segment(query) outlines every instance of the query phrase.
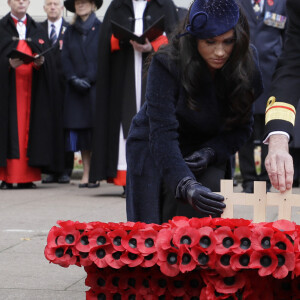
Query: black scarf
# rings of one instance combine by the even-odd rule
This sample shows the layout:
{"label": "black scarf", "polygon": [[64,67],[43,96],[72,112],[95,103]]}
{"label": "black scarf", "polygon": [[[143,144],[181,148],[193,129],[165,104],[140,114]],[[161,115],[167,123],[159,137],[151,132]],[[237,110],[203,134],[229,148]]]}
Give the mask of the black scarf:
{"label": "black scarf", "polygon": [[81,21],[83,20],[79,17],[77,17],[75,22],[74,25],[75,29],[82,35],[83,42],[85,40],[90,30],[93,26],[96,19],[96,16],[94,12],[93,11],[86,21]]}

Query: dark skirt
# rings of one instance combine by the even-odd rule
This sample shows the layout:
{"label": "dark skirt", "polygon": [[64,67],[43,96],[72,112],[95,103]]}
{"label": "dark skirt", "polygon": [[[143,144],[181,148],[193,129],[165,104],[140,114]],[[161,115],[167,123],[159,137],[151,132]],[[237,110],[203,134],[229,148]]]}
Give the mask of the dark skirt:
{"label": "dark skirt", "polygon": [[73,152],[82,151],[86,150],[91,151],[92,147],[92,130],[93,129],[90,128],[86,129],[67,129],[66,132],[66,139],[65,150]]}

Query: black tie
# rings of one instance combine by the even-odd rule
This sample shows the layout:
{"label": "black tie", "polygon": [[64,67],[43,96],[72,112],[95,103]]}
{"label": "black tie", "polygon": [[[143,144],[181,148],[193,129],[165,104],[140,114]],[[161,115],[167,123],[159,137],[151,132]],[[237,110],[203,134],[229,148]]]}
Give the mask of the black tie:
{"label": "black tie", "polygon": [[50,34],[50,40],[52,45],[56,43],[55,42],[57,41],[57,36],[55,26],[54,24],[51,24],[51,29],[52,27]]}

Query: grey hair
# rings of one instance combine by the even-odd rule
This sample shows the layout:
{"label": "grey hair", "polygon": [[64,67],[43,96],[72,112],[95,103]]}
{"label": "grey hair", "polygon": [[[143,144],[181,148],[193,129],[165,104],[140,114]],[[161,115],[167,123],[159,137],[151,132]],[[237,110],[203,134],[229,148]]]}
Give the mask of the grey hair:
{"label": "grey hair", "polygon": [[[62,7],[63,5],[64,7],[64,0],[59,0]],[[44,4],[46,5],[47,0],[44,0]]]}

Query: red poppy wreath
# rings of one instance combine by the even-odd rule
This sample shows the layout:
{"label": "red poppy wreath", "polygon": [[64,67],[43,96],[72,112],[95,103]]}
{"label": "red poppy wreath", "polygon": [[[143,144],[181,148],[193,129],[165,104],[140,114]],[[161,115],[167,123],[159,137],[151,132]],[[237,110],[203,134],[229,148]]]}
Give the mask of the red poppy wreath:
{"label": "red poppy wreath", "polygon": [[260,299],[300,299],[300,226],[290,221],[280,220],[275,222],[255,224],[248,220],[239,219],[205,218],[200,219],[194,218],[176,217],[163,225],[127,222],[123,223],[104,223],[98,222],[84,223],[69,221],[58,221],[59,227],[55,226],[49,232],[44,256],[51,262],[66,268],[71,265],[83,266],[87,272],[86,285],[90,288],[86,293],[86,299],[133,299],[165,300],[170,299],[208,300],[219,299],[255,300]]}

